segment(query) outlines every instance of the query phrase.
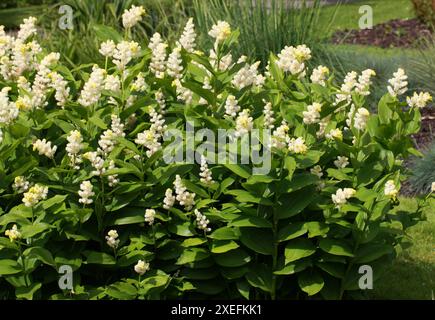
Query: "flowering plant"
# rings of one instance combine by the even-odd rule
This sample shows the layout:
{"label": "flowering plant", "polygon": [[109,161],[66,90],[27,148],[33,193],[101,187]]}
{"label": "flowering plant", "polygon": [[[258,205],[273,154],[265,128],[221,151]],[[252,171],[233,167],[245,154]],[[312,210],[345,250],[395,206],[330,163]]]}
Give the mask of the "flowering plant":
{"label": "flowering plant", "polygon": [[[327,68],[322,66],[310,71],[306,65],[312,54],[307,46],[285,47],[277,56],[272,53],[264,74],[259,71],[259,62],[249,62],[249,57],[232,57],[231,48],[239,36],[228,23],[219,20],[208,33],[216,41],[208,53],[196,49],[193,19],[188,21],[179,40],[170,47],[157,32],[146,47],[108,29],[100,28],[101,53],[105,58],[105,66],[82,66],[69,70],[59,62],[59,54],[45,52],[36,41],[35,18],[25,19],[16,39],[0,29],[0,160],[0,230],[5,236],[0,238],[0,297],[39,298],[117,299],[197,297],[201,295],[229,298],[282,298],[319,295],[324,298],[341,298],[348,292],[358,289],[358,267],[369,263],[377,277],[390,259],[406,228],[420,220],[422,202],[418,211],[411,213],[391,211],[399,202],[397,195],[405,172],[401,162],[410,154],[417,154],[409,137],[419,130],[420,111],[431,98],[427,93],[416,94],[404,101],[400,98],[407,90],[405,71],[399,70],[390,81],[388,91],[379,103],[377,114],[372,114],[364,107],[375,71],[350,72],[339,88]],[[123,14],[123,23],[128,31],[143,17],[144,9],[135,7]],[[227,133],[219,149],[213,135],[221,130]],[[71,268],[70,278],[58,273],[65,265]]]}

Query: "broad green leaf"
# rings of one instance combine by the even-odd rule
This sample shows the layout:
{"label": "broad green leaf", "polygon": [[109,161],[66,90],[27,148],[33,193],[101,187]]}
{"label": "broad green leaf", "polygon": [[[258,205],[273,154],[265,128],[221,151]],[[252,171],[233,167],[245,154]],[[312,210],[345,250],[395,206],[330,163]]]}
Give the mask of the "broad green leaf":
{"label": "broad green leaf", "polygon": [[314,270],[307,270],[299,274],[298,279],[298,283],[300,288],[310,296],[314,295],[320,291],[323,287],[324,285],[324,281],[320,273]]}
{"label": "broad green leaf", "polygon": [[321,239],[319,243],[319,247],[324,251],[331,254],[335,255],[353,257],[352,250],[348,244],[343,240],[329,239]]}
{"label": "broad green leaf", "polygon": [[7,259],[0,259],[0,276],[16,274],[21,272],[22,271],[23,271],[21,267],[15,260]]}
{"label": "broad green leaf", "polygon": [[116,262],[113,256],[106,253],[93,251],[85,251],[84,254],[86,257],[86,263],[89,264],[114,265]]}
{"label": "broad green leaf", "polygon": [[310,240],[306,239],[295,239],[288,242],[285,248],[285,253],[284,251],[285,259],[285,264],[310,256],[316,252],[316,248]]}
{"label": "broad green leaf", "polygon": [[31,247],[23,252],[23,256],[33,257],[48,265],[55,267],[56,265],[55,261],[50,251],[42,247]]}
{"label": "broad green leaf", "polygon": [[246,264],[250,262],[251,258],[248,253],[244,250],[240,248],[221,254],[217,254],[213,256],[213,257],[217,264],[226,267],[238,267]]}
{"label": "broad green leaf", "polygon": [[217,240],[238,240],[240,235],[239,229],[238,228],[226,227],[222,227],[218,229],[217,229],[210,234],[209,237],[210,238]]}
{"label": "broad green leaf", "polygon": [[278,239],[280,242],[290,240],[298,237],[306,233],[308,230],[304,222],[297,222],[295,223],[291,223],[288,225],[279,230],[278,235]]}
{"label": "broad green leaf", "polygon": [[248,228],[240,228],[240,234],[241,232],[240,240],[246,247],[260,254],[269,255],[273,255],[273,246],[274,242],[273,235],[271,231],[266,229]]}
{"label": "broad green leaf", "polygon": [[271,228],[272,224],[267,220],[266,219],[255,216],[251,216],[243,215],[231,221],[230,226],[239,227],[248,227],[267,228]]}
{"label": "broad green leaf", "polygon": [[213,240],[211,244],[211,252],[216,254],[223,253],[233,250],[238,248],[239,246],[235,241],[229,240]]}
{"label": "broad green leaf", "polygon": [[42,287],[42,283],[35,283],[37,282],[30,284],[29,286],[19,287],[15,289],[15,293],[17,298],[20,299],[33,300],[34,294]]}
{"label": "broad green leaf", "polygon": [[189,249],[184,249],[177,261],[176,264],[180,265],[200,261],[205,259],[209,257],[210,255],[205,249],[201,248],[187,248]]}
{"label": "broad green leaf", "polygon": [[246,275],[246,279],[249,283],[252,286],[260,289],[266,292],[271,292],[272,290],[272,273],[270,272],[268,267],[264,265],[254,265],[256,266],[250,268],[250,273],[249,271]]}

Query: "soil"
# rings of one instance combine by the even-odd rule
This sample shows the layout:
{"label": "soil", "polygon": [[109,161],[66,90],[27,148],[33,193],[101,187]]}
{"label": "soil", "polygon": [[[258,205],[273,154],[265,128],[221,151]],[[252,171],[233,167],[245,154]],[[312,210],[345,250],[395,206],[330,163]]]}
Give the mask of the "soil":
{"label": "soil", "polygon": [[413,138],[415,142],[417,149],[423,151],[429,147],[431,143],[435,140],[435,106],[430,106],[432,107],[427,107],[422,110],[422,119],[421,128],[420,132],[414,135]]}
{"label": "soil", "polygon": [[372,29],[356,30],[349,30],[337,31],[333,36],[331,41],[335,44],[353,44],[377,46],[383,48],[399,47],[400,48],[414,48],[420,46],[423,40],[429,38],[432,34],[430,29],[424,24],[417,19],[409,19],[407,20],[397,19],[375,25]]}

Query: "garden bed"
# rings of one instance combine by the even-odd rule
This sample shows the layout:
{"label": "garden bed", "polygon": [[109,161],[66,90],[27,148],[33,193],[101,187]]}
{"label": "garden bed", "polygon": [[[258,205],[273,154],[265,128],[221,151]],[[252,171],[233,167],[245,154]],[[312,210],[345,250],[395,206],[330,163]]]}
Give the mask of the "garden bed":
{"label": "garden bed", "polygon": [[420,45],[422,40],[430,37],[432,33],[428,27],[417,19],[397,19],[375,25],[372,29],[356,30],[351,30],[347,29],[335,32],[332,38],[332,42],[335,44],[349,44],[370,45],[385,48],[397,47],[402,48],[414,48]]}

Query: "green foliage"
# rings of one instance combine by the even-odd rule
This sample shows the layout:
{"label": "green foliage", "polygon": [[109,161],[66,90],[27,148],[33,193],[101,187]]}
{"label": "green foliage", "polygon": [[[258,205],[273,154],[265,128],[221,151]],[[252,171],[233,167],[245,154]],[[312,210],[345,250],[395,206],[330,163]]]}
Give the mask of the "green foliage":
{"label": "green foliage", "polygon": [[[406,109],[402,100],[385,93],[378,103],[378,114],[369,115],[364,129],[355,127],[349,103],[344,100],[334,105],[339,89],[332,76],[327,78],[324,86],[308,80],[312,70],[303,65],[301,70],[291,73],[273,53],[268,57],[269,71],[263,76],[243,60],[221,68],[218,60],[232,52],[241,31],[223,29],[224,38],[213,46],[218,61],[207,56],[207,47],[196,47],[198,51],[180,49],[179,74],[156,73],[156,54],[144,45],[124,69],[107,60],[101,67],[101,76],[107,85],[107,75],[118,76],[121,82],[120,89],[102,88],[89,64],[69,69],[61,63],[41,64],[44,53],[37,56],[36,66],[23,70],[22,76],[33,84],[45,79],[43,103],[38,108],[26,103],[24,97],[35,97],[40,91],[28,90],[13,77],[1,80],[1,88],[10,87],[0,102],[3,109],[21,107],[18,116],[10,122],[3,121],[0,149],[0,231],[6,235],[0,237],[0,297],[23,299],[153,299],[200,298],[255,299],[309,298],[342,299],[358,290],[359,265],[369,263],[378,277],[395,255],[394,249],[406,235],[406,229],[419,221],[424,202],[413,212],[394,211],[400,200],[385,192],[387,181],[397,188],[405,177],[401,160],[415,153],[410,136],[419,129],[420,109]],[[213,181],[209,184],[199,178],[204,171],[198,163],[166,162],[162,155],[171,142],[162,140],[156,131],[177,129],[186,137],[186,122],[195,122],[195,130],[207,128],[217,133],[218,129],[250,128],[240,111],[236,119],[224,113],[228,95],[234,95],[242,109],[249,110],[253,128],[266,131],[263,112],[266,101],[271,103],[275,128],[285,121],[283,147],[271,147],[270,171],[254,175],[259,166],[251,161],[247,164],[210,163]],[[82,161],[70,164],[75,158],[65,150],[72,130],[78,130],[83,138]],[[48,187],[48,194],[35,200],[33,191],[21,190],[15,179],[20,176],[34,184]],[[73,290],[60,290],[58,268],[68,264],[73,270]],[[327,122],[322,135],[319,123],[306,124],[304,113],[314,102],[320,103],[319,119]],[[59,94],[51,84],[56,74],[65,80],[70,91],[64,105],[58,104]],[[58,147],[52,158],[34,147],[36,139],[45,139]],[[102,27],[96,33],[99,42],[112,38],[127,39],[115,30]],[[282,52],[294,65],[308,59],[307,48],[297,47],[293,56]],[[349,97],[357,110],[366,104],[365,96],[352,92]],[[113,117],[120,118],[125,134],[113,137]],[[165,206],[166,191],[175,187],[178,197],[173,205]],[[350,165],[341,168],[334,163],[339,155],[347,157]],[[91,163],[93,150],[102,158],[103,168]],[[96,100],[88,105],[82,100],[84,88]],[[235,142],[226,142],[224,147],[235,147],[235,154],[240,155],[243,149]],[[342,129],[342,137],[326,138],[332,129]],[[92,193],[82,196],[84,181],[91,183]],[[260,149],[264,152],[270,148],[271,142],[260,139]],[[146,85],[140,88],[133,84],[142,75]],[[156,118],[165,120],[166,127],[155,128]],[[191,208],[186,200],[193,192],[195,196]],[[164,150],[149,147],[158,140]],[[183,140],[175,148],[187,148],[188,142]],[[302,143],[299,149],[292,145],[297,137]],[[197,137],[192,139],[194,147],[203,141]],[[340,192],[348,196],[337,203]],[[138,139],[143,132],[145,144]],[[149,208],[154,210],[151,222]]]}
{"label": "green foliage", "polygon": [[322,47],[324,43],[335,14],[331,12],[328,18],[323,17],[321,25],[319,21],[319,16],[323,9],[320,5],[320,0],[315,0],[310,7],[301,1],[301,7],[285,0],[263,0],[257,1],[243,0],[239,1],[223,0],[212,0],[208,1],[194,0],[192,14],[200,32],[201,46],[210,45],[211,41],[206,35],[212,24],[219,20],[224,20],[240,30],[239,45],[232,50],[239,56],[243,54],[251,57],[256,60],[262,61],[264,67],[267,63],[270,52],[277,52],[287,45],[297,45],[303,43],[307,44],[315,54],[315,62],[328,60]]}
{"label": "green foliage", "polygon": [[[129,8],[133,5],[142,5],[147,9],[146,18],[135,27],[129,37],[140,43],[146,43],[154,32],[158,32],[167,38],[172,39],[179,32],[186,15],[185,1],[181,0],[170,1],[150,0],[122,0],[98,1],[76,0],[66,0],[60,4],[48,7],[43,17],[44,31],[44,46],[51,50],[60,52],[66,63],[73,67],[82,64],[96,62],[95,59],[100,59],[99,48],[99,38],[95,36],[98,28],[102,26],[109,27],[121,33],[123,32],[120,18],[125,9]],[[60,5],[68,5],[74,10],[73,30],[61,30],[58,24],[61,16],[58,11]]]}

